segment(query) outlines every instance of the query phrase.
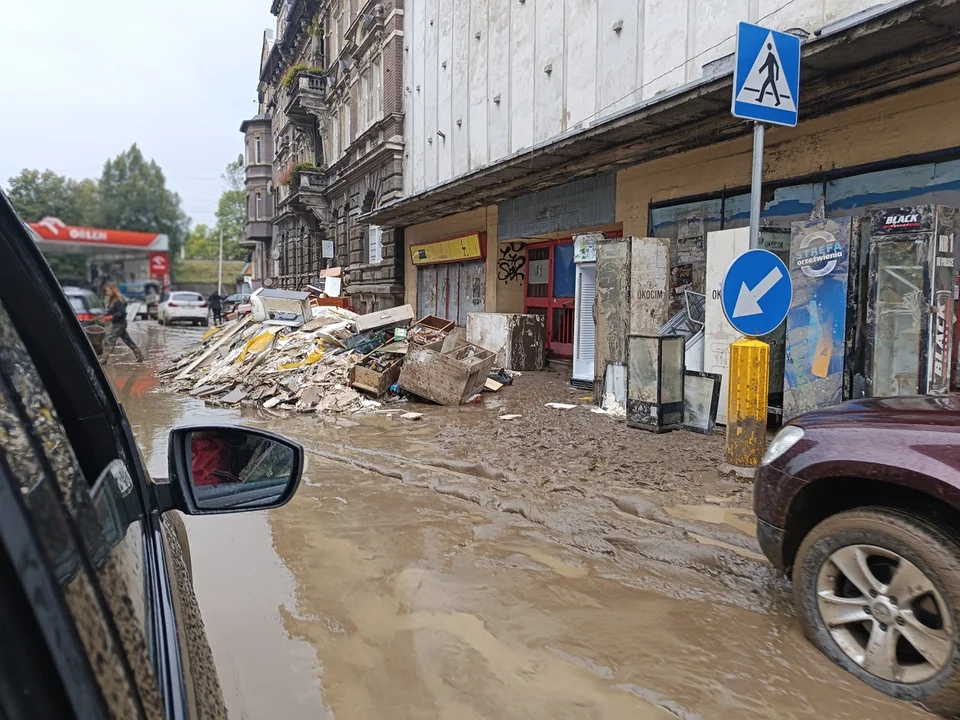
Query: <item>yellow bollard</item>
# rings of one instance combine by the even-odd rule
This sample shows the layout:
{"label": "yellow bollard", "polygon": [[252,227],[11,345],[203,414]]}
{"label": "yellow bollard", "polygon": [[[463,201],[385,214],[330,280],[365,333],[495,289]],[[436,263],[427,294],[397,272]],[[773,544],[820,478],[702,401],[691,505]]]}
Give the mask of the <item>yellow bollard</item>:
{"label": "yellow bollard", "polygon": [[769,345],[761,340],[744,338],[732,343],[730,350],[728,409],[726,436],[726,460],[732,466],[753,468],[758,466],[766,449],[766,433],[769,386]]}

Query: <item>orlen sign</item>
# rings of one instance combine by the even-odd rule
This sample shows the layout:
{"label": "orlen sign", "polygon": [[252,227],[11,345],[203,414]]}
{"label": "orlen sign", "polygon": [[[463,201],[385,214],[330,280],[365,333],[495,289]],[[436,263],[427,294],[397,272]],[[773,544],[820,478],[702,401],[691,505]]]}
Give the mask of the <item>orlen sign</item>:
{"label": "orlen sign", "polygon": [[119,248],[136,248],[162,250],[167,250],[168,244],[166,236],[161,234],[74,226],[68,226],[58,218],[46,217],[39,222],[30,224],[31,229],[44,241],[96,245]]}
{"label": "orlen sign", "polygon": [[149,258],[150,276],[157,279],[163,279],[169,271],[169,258],[167,253],[155,252],[151,252]]}

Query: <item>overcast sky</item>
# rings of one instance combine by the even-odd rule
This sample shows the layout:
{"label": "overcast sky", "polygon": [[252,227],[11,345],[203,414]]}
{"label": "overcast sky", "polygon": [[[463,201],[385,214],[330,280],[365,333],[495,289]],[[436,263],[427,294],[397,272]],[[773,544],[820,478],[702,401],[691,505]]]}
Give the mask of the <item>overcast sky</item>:
{"label": "overcast sky", "polygon": [[32,2],[4,2],[0,26],[0,57],[4,73],[0,86],[0,180],[4,185],[23,168],[49,169],[74,178],[99,177],[104,162],[137,142],[147,158],[155,159],[165,171],[169,188],[178,192],[193,223],[210,223],[224,185],[220,177],[224,167],[242,151],[241,121],[257,113],[256,92],[263,29],[273,26],[269,0],[164,0],[160,2],[120,0],[36,0]]}

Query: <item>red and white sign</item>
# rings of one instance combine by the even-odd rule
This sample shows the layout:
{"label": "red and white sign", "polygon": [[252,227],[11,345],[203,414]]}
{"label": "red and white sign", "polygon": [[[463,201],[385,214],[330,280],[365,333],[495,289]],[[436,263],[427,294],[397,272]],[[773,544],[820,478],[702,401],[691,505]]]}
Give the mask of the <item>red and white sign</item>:
{"label": "red and white sign", "polygon": [[169,258],[167,253],[157,252],[151,252],[149,257],[150,275],[153,278],[162,280],[169,271]]}
{"label": "red and white sign", "polygon": [[44,241],[91,245],[119,248],[133,248],[166,250],[168,246],[167,236],[162,234],[72,226],[67,225],[57,218],[47,217],[38,222],[29,224],[30,228]]}

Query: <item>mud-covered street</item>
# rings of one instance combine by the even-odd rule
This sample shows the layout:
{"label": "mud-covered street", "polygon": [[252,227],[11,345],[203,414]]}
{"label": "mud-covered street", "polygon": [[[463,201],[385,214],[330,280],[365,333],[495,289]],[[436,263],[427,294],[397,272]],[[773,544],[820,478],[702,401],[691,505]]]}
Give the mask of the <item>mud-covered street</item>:
{"label": "mud-covered street", "polygon": [[[755,540],[749,485],[718,476],[722,441],[682,432],[656,436],[633,430],[584,406],[564,411],[543,407],[546,402],[578,403],[585,395],[550,373],[526,374],[483,402],[458,408],[406,404],[348,417],[282,415],[260,410],[210,408],[198,400],[165,391],[153,374],[167,358],[201,337],[198,331],[138,323],[131,330],[149,356],[143,367],[121,352],[109,371],[154,474],[166,474],[166,434],[173,425],[209,421],[241,423],[283,432],[305,445],[309,460],[303,486],[289,506],[264,514],[188,519],[195,585],[230,712],[233,718],[605,718],[737,720],[811,718],[910,720],[933,716],[881,695],[832,665],[804,640],[793,612],[789,585],[763,559]],[[420,421],[400,420],[400,413],[413,409],[424,414]]]}

